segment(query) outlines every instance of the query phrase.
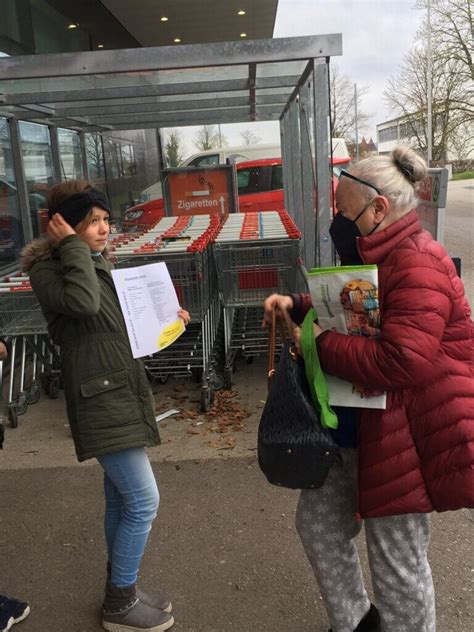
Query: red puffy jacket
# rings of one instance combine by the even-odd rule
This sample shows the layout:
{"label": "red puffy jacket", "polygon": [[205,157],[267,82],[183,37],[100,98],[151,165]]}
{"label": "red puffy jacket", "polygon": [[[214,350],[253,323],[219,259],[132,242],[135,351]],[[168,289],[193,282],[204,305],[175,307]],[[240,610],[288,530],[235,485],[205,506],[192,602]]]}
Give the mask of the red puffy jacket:
{"label": "red puffy jacket", "polygon": [[[368,237],[358,237],[358,249],[365,264],[378,264],[381,319],[381,337],[376,340],[327,332],[317,340],[322,368],[328,373],[361,386],[368,391],[387,391],[387,410],[361,409],[358,427],[359,472],[359,512],[365,517],[452,510],[474,506],[474,354],[473,325],[462,282],[456,274],[453,263],[441,245],[422,229],[414,210],[386,228]],[[301,294],[300,316],[310,308],[310,297]]]}

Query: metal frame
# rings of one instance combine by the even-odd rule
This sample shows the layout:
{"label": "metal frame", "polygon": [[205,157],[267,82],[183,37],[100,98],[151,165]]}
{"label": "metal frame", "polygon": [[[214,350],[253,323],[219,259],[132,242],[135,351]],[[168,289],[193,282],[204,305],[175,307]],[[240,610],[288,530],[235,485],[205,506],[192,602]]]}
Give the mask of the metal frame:
{"label": "metal frame", "polygon": [[[302,37],[192,45],[12,57],[0,59],[0,115],[10,119],[14,131],[17,119],[46,124],[50,128],[55,179],[61,180],[57,126],[80,131],[82,162],[85,176],[87,163],[83,133],[224,123],[280,120],[285,186],[285,204],[304,234],[304,258],[307,267],[332,264],[332,252],[328,231],[330,219],[329,111],[328,66],[330,57],[342,54],[342,34],[327,34]],[[27,220],[25,235],[32,236],[22,167],[16,171],[23,219]],[[313,123],[312,139],[308,138],[306,125],[310,119]]]}

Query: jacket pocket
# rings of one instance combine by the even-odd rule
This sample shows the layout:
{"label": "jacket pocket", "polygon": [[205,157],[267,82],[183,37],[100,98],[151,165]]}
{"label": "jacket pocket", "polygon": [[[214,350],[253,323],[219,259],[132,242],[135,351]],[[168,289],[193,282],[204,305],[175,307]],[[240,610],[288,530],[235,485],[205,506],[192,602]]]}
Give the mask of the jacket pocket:
{"label": "jacket pocket", "polygon": [[128,381],[127,370],[124,368],[93,377],[81,382],[80,386],[81,394],[84,398],[89,398],[127,385]]}

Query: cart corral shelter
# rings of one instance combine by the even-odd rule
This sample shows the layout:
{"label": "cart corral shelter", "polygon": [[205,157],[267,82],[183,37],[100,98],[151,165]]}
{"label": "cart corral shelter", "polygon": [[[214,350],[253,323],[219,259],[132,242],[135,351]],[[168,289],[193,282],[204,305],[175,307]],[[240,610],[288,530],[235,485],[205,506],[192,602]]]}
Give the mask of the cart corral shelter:
{"label": "cart corral shelter", "polygon": [[[331,57],[342,54],[342,34],[326,34],[303,37],[238,41],[218,43],[10,57],[0,59],[0,117],[7,118],[11,143],[12,167],[15,171],[23,243],[33,239],[31,200],[25,178],[25,157],[22,153],[19,125],[23,121],[48,125],[50,132],[54,181],[62,180],[58,143],[58,130],[66,128],[78,135],[83,176],[90,176],[85,141],[86,133],[105,134],[115,130],[161,130],[159,128],[275,120],[280,121],[286,207],[303,234],[303,257],[307,267],[333,264],[333,254],[329,233],[331,214],[331,191],[329,113],[329,62]],[[157,133],[158,147],[161,155],[160,137]],[[17,267],[17,261],[12,261],[10,269]],[[159,170],[164,167],[159,155]]]}

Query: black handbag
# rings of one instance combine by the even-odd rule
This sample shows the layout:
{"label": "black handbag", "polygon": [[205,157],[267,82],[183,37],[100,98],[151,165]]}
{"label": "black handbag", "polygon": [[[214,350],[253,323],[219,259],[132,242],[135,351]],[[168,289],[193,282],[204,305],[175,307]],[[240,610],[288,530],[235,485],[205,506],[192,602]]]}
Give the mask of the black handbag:
{"label": "black handbag", "polygon": [[[257,450],[259,466],[271,484],[293,489],[317,488],[321,486],[337,456],[338,448],[330,433],[321,425],[321,408],[315,406],[308,381],[304,361],[298,354],[291,338],[285,340],[276,371],[274,367],[276,339],[276,315],[273,311],[269,340],[269,367],[268,371],[269,393],[259,424]],[[280,320],[283,341],[286,337],[283,324]]]}

